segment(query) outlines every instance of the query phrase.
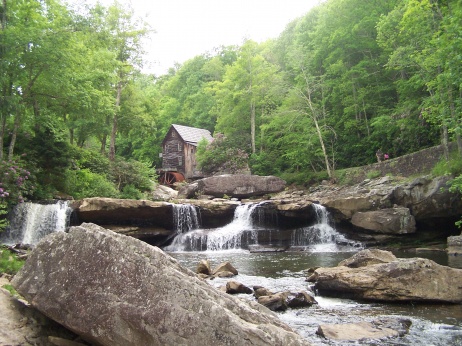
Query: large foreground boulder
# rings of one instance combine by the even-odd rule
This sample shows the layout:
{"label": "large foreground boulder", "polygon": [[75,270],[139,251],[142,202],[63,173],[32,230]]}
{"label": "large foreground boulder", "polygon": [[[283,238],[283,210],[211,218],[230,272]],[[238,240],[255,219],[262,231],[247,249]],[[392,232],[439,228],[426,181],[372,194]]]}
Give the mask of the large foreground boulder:
{"label": "large foreground boulder", "polygon": [[180,266],[178,262],[157,248],[132,238],[120,235],[91,223],[71,228],[69,233],[57,232],[43,239],[31,253],[25,265],[13,279],[12,284],[33,306],[49,317],[75,332],[91,343],[99,345],[204,345],[308,345],[306,341],[278,319],[278,317],[258,304],[238,299],[219,291],[200,279],[191,271]]}
{"label": "large foreground boulder", "polygon": [[179,194],[179,198],[190,198],[197,194],[208,195],[221,198],[225,195],[230,197],[241,198],[246,198],[279,192],[285,189],[286,184],[284,180],[274,176],[263,176],[240,174],[234,175],[224,175],[214,176],[198,180],[192,186],[193,188],[190,187],[180,190]]}
{"label": "large foreground boulder", "polygon": [[407,259],[397,259],[393,261],[356,267],[339,266],[332,268],[320,268],[316,269],[310,280],[315,282],[316,289],[322,294],[328,295],[343,296],[360,299],[395,302],[403,301],[426,302],[462,303],[462,269],[456,269],[440,265],[431,260],[420,258],[411,258]]}

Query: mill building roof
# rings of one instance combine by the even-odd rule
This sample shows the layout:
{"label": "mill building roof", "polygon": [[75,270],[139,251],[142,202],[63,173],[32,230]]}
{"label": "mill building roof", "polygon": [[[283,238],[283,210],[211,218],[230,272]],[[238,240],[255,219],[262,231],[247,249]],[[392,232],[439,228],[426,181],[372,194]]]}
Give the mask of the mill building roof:
{"label": "mill building roof", "polygon": [[172,125],[172,126],[178,133],[184,141],[189,143],[192,144],[196,144],[202,140],[202,138],[205,138],[208,142],[212,142],[213,138],[209,130],[191,127],[181,125],[173,124]]}

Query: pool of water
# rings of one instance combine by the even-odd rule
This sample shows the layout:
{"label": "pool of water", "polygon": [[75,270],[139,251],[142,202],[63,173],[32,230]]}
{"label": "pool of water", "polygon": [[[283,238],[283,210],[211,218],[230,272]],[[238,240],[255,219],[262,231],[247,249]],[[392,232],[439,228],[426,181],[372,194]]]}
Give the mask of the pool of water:
{"label": "pool of water", "polygon": [[[294,309],[278,313],[278,317],[315,345],[339,345],[338,343],[318,337],[315,333],[320,324],[345,323],[368,321],[382,317],[405,317],[411,319],[412,323],[409,334],[403,337],[377,342],[370,342],[351,343],[351,345],[418,345],[437,346],[462,345],[462,305],[424,304],[390,304],[366,303],[345,299],[316,296],[318,304],[308,308]],[[320,266],[325,267],[335,266],[342,260],[352,256],[353,252],[334,252],[252,253],[241,249],[232,251],[174,252],[169,253],[184,266],[195,271],[200,260],[208,259],[212,267],[228,260],[240,273],[232,279],[251,287],[255,285],[263,286],[275,292],[282,291],[300,291],[309,289],[309,283],[305,281],[307,269]],[[397,257],[423,257],[432,259],[441,264],[462,268],[462,264],[443,253],[438,253],[411,254],[407,252],[396,252]],[[229,279],[221,279],[217,278],[209,282],[214,286],[219,287],[225,285]],[[253,299],[253,295],[239,295],[244,299]],[[350,345],[343,341],[341,345]]]}

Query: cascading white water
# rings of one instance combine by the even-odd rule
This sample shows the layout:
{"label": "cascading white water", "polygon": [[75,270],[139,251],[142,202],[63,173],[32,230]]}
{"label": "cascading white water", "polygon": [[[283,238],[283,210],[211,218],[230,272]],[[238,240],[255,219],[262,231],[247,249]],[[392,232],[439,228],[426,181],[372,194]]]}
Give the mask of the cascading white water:
{"label": "cascading white water", "polygon": [[173,211],[173,215],[175,230],[178,233],[185,233],[191,231],[200,227],[200,218],[195,207],[191,205],[185,204],[172,204]]}
{"label": "cascading white water", "polygon": [[251,239],[246,239],[248,244],[255,244],[258,242],[256,229],[255,229],[252,217],[253,212],[258,208],[259,204],[245,204],[237,207],[234,214],[234,218],[231,223],[212,232],[207,235],[207,250],[217,251],[216,250],[236,249],[240,249],[244,232],[247,232]]}
{"label": "cascading white water", "polygon": [[[316,214],[316,225],[297,229],[288,232],[261,226],[267,222],[265,213],[269,212],[265,208],[261,208],[265,202],[255,204],[246,204],[240,205],[236,208],[232,222],[225,226],[215,229],[194,229],[195,226],[184,227],[184,231],[178,233],[171,244],[164,249],[168,251],[212,251],[244,249],[259,244],[259,236],[263,237],[263,243],[270,246],[287,246],[293,249],[301,249],[314,252],[324,252],[357,250],[359,244],[355,244],[349,241],[329,224],[329,216],[326,208],[318,204],[312,204]],[[279,239],[282,233],[287,234],[287,240],[281,244],[271,244],[272,238]],[[274,220],[274,214],[270,214],[273,224],[278,224]]]}
{"label": "cascading white water", "polygon": [[[359,243],[355,243],[348,240],[340,233],[335,230],[329,223],[329,215],[327,209],[323,206],[319,204],[312,204],[315,211],[317,223],[315,225],[294,230],[291,237],[292,247],[302,247],[313,252],[324,252],[339,251],[339,244],[347,244],[351,248],[357,250],[360,245]],[[343,246],[342,250],[347,250],[344,245]]]}
{"label": "cascading white water", "polygon": [[45,236],[53,232],[64,232],[68,224],[72,210],[69,206],[67,201],[59,201],[53,204],[41,204],[28,202],[19,204],[14,208],[10,220],[10,224],[4,234],[0,234],[0,242],[9,245],[21,243],[22,244],[34,245]]}
{"label": "cascading white water", "polygon": [[248,244],[257,244],[257,230],[253,220],[253,214],[261,204],[244,204],[237,207],[235,211],[233,221],[226,226],[212,230],[195,229],[185,233],[178,234],[170,245],[165,248],[166,251],[199,251],[210,250],[212,251],[230,249],[241,249],[243,239]]}
{"label": "cascading white water", "polygon": [[191,205],[185,204],[172,204],[173,219],[175,230],[176,235],[171,244],[164,249],[167,251],[179,251],[184,250],[184,242],[188,240],[188,234],[200,227],[200,217],[195,207]]}

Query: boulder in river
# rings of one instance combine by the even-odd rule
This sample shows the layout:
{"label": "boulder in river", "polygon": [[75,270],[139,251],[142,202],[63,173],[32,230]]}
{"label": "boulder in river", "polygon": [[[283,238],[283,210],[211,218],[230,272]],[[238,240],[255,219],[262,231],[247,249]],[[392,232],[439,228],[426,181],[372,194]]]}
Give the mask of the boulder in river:
{"label": "boulder in river", "polygon": [[92,224],[71,227],[69,233],[55,232],[40,241],[30,255],[24,266],[13,279],[12,284],[32,305],[49,317],[81,336],[90,343],[101,345],[121,346],[142,345],[241,345],[244,340],[253,345],[309,345],[306,341],[269,311],[258,304],[243,300],[223,293],[196,277],[195,273],[179,265],[177,261],[159,249],[133,238],[121,235]]}
{"label": "boulder in river", "polygon": [[397,257],[390,252],[391,251],[386,251],[378,249],[366,249],[357,253],[351,257],[344,260],[339,263],[338,266],[346,266],[351,268],[355,268],[362,267],[374,264],[384,263],[388,263],[397,260]]}
{"label": "boulder in river", "polygon": [[356,268],[352,268],[345,266],[339,266],[331,268],[318,268],[310,279],[315,282],[315,288],[322,294],[327,295],[342,296],[359,299],[394,302],[404,301],[425,302],[462,303],[462,270],[440,265],[429,259],[417,258],[408,258],[406,259],[399,259],[386,263],[372,264]]}
{"label": "boulder in river", "polygon": [[382,319],[369,322],[363,322],[340,324],[327,324],[318,326],[317,334],[331,340],[340,341],[354,341],[377,340],[393,337],[403,336],[408,333],[412,322],[407,319]]}

